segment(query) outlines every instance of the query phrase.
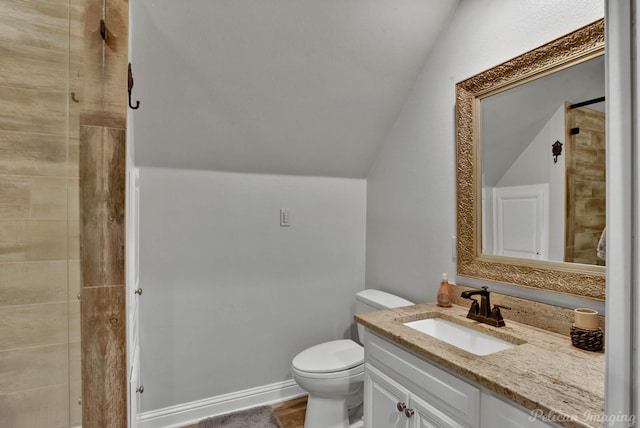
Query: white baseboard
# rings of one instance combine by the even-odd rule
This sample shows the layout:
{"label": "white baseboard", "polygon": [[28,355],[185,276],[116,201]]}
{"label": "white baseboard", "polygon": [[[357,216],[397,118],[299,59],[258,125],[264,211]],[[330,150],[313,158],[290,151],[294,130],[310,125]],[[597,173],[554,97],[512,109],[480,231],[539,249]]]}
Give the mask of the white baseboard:
{"label": "white baseboard", "polygon": [[307,394],[293,379],[281,382],[267,385],[178,405],[142,413],[137,416],[137,428],[174,428],[187,426],[209,417],[258,406],[271,404],[296,398]]}

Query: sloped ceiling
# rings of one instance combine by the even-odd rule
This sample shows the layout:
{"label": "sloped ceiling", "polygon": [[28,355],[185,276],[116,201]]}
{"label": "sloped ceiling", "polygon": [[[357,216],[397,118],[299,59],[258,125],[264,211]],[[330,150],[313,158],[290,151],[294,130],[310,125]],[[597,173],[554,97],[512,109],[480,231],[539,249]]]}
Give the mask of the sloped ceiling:
{"label": "sloped ceiling", "polygon": [[133,101],[141,100],[140,110],[131,111],[136,165],[240,172],[364,178],[397,116],[430,50],[455,9],[459,0],[187,0],[144,0],[131,2],[131,58],[134,76]]}
{"label": "sloped ceiling", "polygon": [[[548,75],[482,100],[482,161],[483,183],[487,186],[495,186],[518,157],[527,147],[546,124],[554,113],[566,102],[573,104],[595,99],[605,96],[605,70],[604,55]],[[604,111],[604,102],[588,105],[590,109]],[[549,140],[549,156],[551,156],[551,146],[554,142]]]}

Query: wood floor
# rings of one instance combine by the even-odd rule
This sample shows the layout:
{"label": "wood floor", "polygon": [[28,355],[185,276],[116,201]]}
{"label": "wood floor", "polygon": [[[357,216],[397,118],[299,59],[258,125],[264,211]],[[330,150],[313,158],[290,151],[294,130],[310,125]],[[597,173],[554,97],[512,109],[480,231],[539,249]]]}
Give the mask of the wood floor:
{"label": "wood floor", "polygon": [[[279,403],[272,405],[273,412],[281,423],[283,428],[303,428],[307,402],[307,397],[305,396],[299,398]],[[197,428],[197,424],[184,427],[185,428]]]}
{"label": "wood floor", "polygon": [[296,399],[276,404],[272,406],[274,413],[281,423],[283,428],[303,428],[307,402],[307,396]]}

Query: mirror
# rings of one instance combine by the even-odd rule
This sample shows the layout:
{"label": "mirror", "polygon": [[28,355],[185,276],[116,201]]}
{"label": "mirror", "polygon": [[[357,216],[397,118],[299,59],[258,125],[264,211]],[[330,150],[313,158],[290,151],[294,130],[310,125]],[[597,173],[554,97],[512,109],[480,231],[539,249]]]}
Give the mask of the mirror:
{"label": "mirror", "polygon": [[600,300],[605,298],[605,273],[603,253],[597,251],[606,223],[605,211],[604,60],[604,20],[600,20],[461,82],[456,85],[458,234],[458,275],[543,289]]}
{"label": "mirror", "polygon": [[[604,111],[605,73],[604,54],[480,100],[481,124],[480,130],[482,201],[481,213],[482,227],[482,253],[552,261],[604,265],[604,259],[598,256],[597,246],[606,224],[605,141],[605,115]],[[558,145],[557,154],[553,154],[554,145]]]}

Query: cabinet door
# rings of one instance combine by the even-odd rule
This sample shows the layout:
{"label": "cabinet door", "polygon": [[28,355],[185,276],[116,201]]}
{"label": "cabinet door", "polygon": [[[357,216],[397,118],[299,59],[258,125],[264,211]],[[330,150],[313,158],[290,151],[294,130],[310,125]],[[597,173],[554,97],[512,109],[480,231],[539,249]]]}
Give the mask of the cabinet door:
{"label": "cabinet door", "polygon": [[444,413],[467,426],[477,428],[479,424],[480,406],[480,389],[466,381],[449,373],[424,359],[405,351],[397,345],[390,342],[373,334],[368,334],[365,348],[366,360],[371,365],[371,361],[385,373],[389,373],[393,379],[401,379],[395,375],[412,381],[416,388],[410,392],[426,401]]}
{"label": "cabinet door", "polygon": [[534,417],[531,412],[527,412],[516,406],[502,400],[487,393],[483,393],[481,397],[481,405],[482,409],[481,416],[481,428],[507,427],[514,428],[547,428],[554,426]]}
{"label": "cabinet door", "polygon": [[365,373],[365,393],[364,416],[365,428],[409,428],[413,419],[405,416],[404,409],[409,405],[409,395],[407,390],[372,366],[367,363]]}
{"label": "cabinet door", "polygon": [[413,419],[411,428],[466,428],[465,426],[449,417],[425,401],[415,396],[411,396],[410,405],[410,414],[413,413],[410,419]]}

